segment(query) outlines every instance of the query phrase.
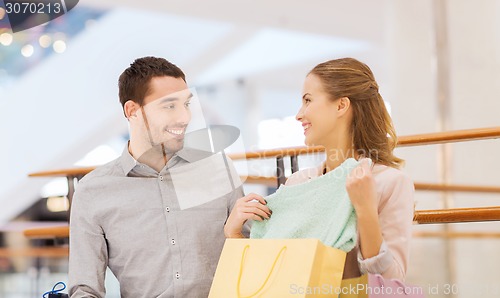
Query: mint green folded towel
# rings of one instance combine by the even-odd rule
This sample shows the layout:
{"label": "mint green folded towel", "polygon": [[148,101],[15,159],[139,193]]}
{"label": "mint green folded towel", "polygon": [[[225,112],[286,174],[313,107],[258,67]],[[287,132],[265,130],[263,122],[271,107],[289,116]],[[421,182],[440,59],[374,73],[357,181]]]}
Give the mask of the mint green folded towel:
{"label": "mint green folded towel", "polygon": [[310,179],[308,182],[289,186],[282,185],[275,193],[266,197],[267,205],[273,212],[270,220],[254,221],[251,230],[250,238],[282,239],[295,238],[316,238],[326,245],[348,252],[354,248],[357,236],[356,227],[356,215],[345,187],[347,175],[360,163],[353,158],[349,158],[336,168],[324,175]]}

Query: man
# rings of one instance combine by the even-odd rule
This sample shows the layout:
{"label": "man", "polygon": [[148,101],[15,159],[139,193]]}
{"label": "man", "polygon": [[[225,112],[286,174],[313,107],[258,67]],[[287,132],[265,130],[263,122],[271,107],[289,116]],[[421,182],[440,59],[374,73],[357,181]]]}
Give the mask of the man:
{"label": "man", "polygon": [[190,102],[193,95],[187,87],[184,73],[176,66],[162,58],[146,57],[135,60],[119,77],[119,98],[130,127],[130,141],[119,158],[91,172],[80,181],[72,203],[70,225],[70,250],[69,277],[71,297],[102,297],[106,294],[104,284],[106,268],[109,267],[118,280],[122,297],[207,297],[224,241],[223,226],[236,200],[244,195],[235,170],[221,154],[183,147],[187,128],[191,119]]}

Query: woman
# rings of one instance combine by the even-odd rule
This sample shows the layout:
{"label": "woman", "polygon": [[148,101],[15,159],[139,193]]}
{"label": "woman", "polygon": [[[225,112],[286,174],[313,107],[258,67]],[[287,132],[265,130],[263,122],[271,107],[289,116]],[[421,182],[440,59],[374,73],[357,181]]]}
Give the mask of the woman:
{"label": "woman", "polygon": [[[393,278],[404,280],[407,269],[414,203],[413,198],[414,189],[412,181],[398,169],[404,161],[392,155],[397,139],[390,117],[378,90],[378,86],[369,67],[353,58],[343,58],[322,63],[313,68],[306,77],[303,90],[302,105],[296,117],[303,125],[306,146],[320,145],[325,147],[326,159],[319,167],[296,172],[287,180],[286,185],[296,185],[325,174],[341,165],[347,158],[354,158],[362,162],[349,174],[346,181],[346,189],[357,216],[357,226],[358,240],[355,248],[348,253],[343,278],[357,277],[362,273],[382,274],[386,278]],[[251,194],[237,201],[225,226],[225,233],[228,238],[242,237],[241,227],[248,219],[259,220],[268,219],[271,213],[262,197]],[[364,157],[372,159],[373,167],[368,162]]]}

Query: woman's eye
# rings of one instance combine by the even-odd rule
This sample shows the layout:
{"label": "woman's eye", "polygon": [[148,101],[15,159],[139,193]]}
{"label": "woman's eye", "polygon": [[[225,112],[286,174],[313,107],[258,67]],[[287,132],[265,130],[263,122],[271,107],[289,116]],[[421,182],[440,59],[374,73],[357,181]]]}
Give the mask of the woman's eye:
{"label": "woman's eye", "polygon": [[311,100],[307,98],[307,99],[304,100],[306,104],[307,103],[311,102]]}

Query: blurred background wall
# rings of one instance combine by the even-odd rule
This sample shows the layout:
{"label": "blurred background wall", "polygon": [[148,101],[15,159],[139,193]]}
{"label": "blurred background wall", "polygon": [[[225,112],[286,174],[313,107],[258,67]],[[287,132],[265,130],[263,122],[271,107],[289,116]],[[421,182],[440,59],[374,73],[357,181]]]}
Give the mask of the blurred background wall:
{"label": "blurred background wall", "polygon": [[[303,145],[302,129],[294,117],[300,105],[302,83],[307,72],[318,63],[331,59],[350,56],[363,61],[371,67],[380,86],[380,93],[388,104],[398,135],[406,135],[463,129],[500,126],[500,1],[436,0],[393,0],[227,1],[82,0],[71,12],[45,25],[13,34],[8,28],[5,14],[0,11],[0,103],[3,111],[0,120],[0,159],[3,169],[0,173],[0,215],[4,246],[24,245],[25,239],[18,235],[24,221],[65,221],[64,211],[41,213],[49,197],[63,197],[68,192],[65,179],[27,178],[29,172],[102,164],[120,155],[128,137],[127,124],[118,101],[117,78],[135,58],[151,55],[165,57],[185,70],[190,87],[196,88],[207,124],[230,124],[240,128],[243,146],[233,150],[253,150]],[[500,289],[495,287],[500,275],[496,269],[500,263],[498,238],[464,239],[418,238],[413,240],[408,282],[423,286],[431,297],[499,297]],[[396,153],[406,160],[406,172],[417,182],[487,185],[500,185],[500,144],[497,140],[400,148]],[[499,205],[499,194],[467,194],[418,191],[416,209]],[[19,293],[8,297],[22,297],[32,276],[33,260],[22,259],[7,263],[4,272],[21,272],[21,278],[0,282],[0,293]],[[499,231],[499,223],[414,226],[414,231]],[[47,277],[53,271],[57,278],[65,278],[65,262],[43,266]],[[257,175],[274,175],[274,163],[248,167]],[[269,190],[262,186],[248,185],[245,190],[264,193]],[[301,168],[314,165],[320,158],[301,160]],[[117,294],[112,283],[109,295]]]}

